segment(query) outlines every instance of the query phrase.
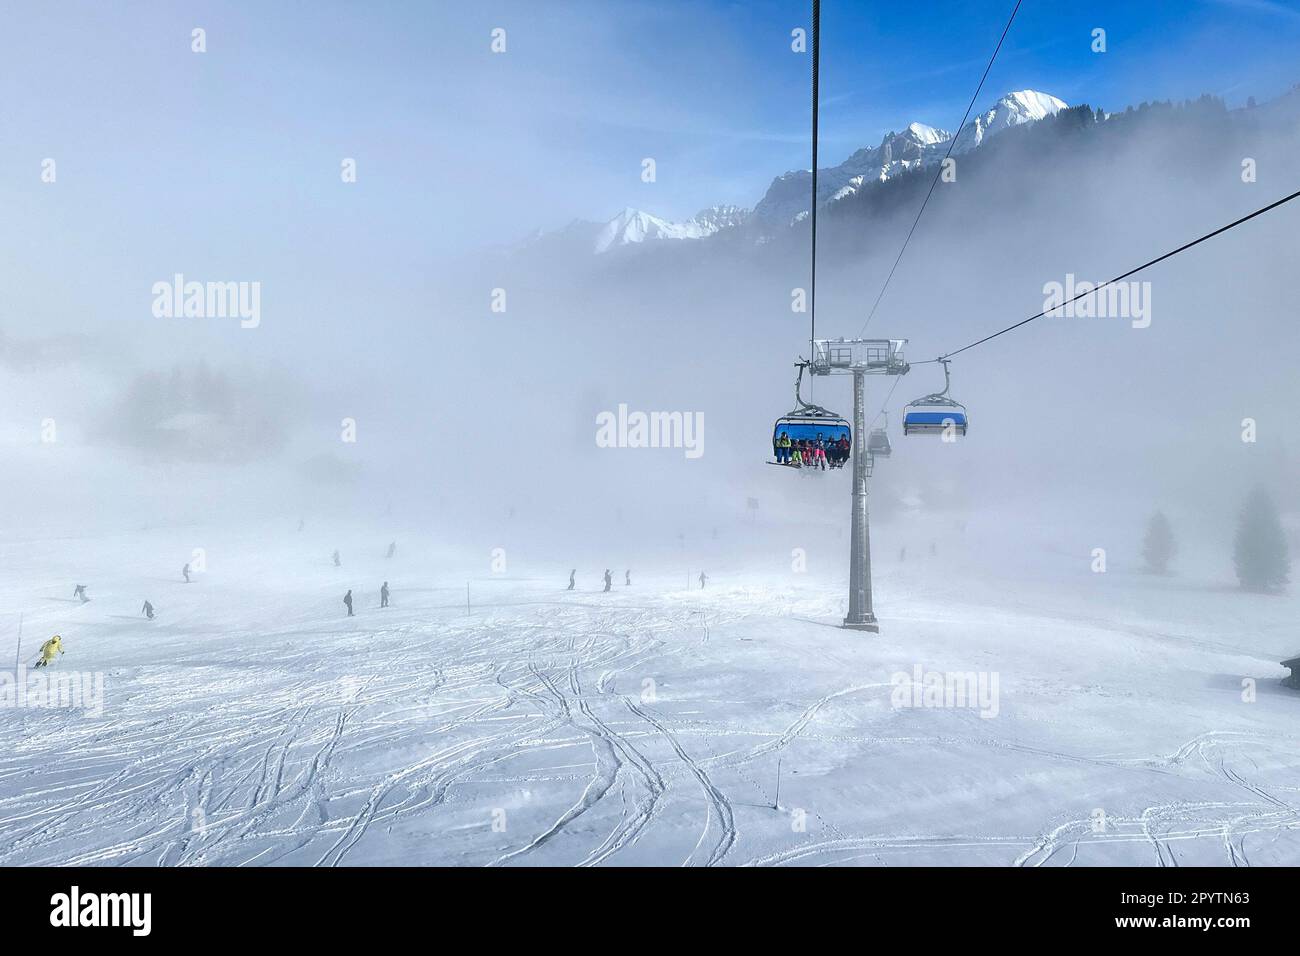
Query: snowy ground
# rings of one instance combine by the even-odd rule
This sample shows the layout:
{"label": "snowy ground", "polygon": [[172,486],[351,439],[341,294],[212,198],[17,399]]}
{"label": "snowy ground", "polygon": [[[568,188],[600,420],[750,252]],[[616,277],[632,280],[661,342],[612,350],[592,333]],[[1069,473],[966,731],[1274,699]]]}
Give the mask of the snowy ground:
{"label": "snowy ground", "polygon": [[[1279,687],[1280,659],[1300,652],[1296,599],[1237,594],[1226,581],[1089,573],[1085,559],[1033,554],[1016,572],[946,541],[938,556],[877,554],[877,603],[884,632],[872,636],[841,631],[843,580],[719,566],[705,591],[686,590],[686,566],[635,569],[633,586],[601,594],[594,569],[566,594],[567,566],[474,581],[467,615],[463,577],[345,555],[344,569],[330,567],[323,542],[304,563],[301,546],[229,533],[193,585],[180,584],[176,570],[122,559],[165,550],[162,533],[6,546],[0,594],[6,613],[0,652],[14,659],[17,611],[24,608],[23,658],[57,630],[68,648],[57,669],[104,673],[104,712],[24,708],[0,710],[0,864],[906,865],[1272,865],[1300,863],[1300,694]],[[996,673],[1000,690],[995,718],[968,707],[894,708],[890,677],[920,665],[927,671]],[[393,608],[377,608],[378,581],[393,579]],[[338,598],[353,586],[359,614],[345,618]],[[90,584],[91,604],[71,603],[72,583]],[[153,623],[137,616],[146,596],[160,609]],[[1242,679],[1258,679],[1257,700],[1243,701]]]}

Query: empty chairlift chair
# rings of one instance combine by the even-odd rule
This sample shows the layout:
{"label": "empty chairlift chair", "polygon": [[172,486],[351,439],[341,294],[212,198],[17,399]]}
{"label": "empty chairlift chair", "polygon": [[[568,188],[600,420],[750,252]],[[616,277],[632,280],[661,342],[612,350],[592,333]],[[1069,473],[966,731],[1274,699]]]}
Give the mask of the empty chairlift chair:
{"label": "empty chairlift chair", "polygon": [[952,429],[954,433],[966,436],[969,420],[966,407],[948,396],[950,385],[948,361],[941,360],[944,367],[945,387],[943,391],[925,396],[909,403],[904,410],[903,430],[905,436],[915,434],[942,434]]}
{"label": "empty chairlift chair", "polygon": [[874,457],[889,458],[892,453],[892,448],[889,440],[886,421],[886,427],[872,429],[868,437],[867,452]]}

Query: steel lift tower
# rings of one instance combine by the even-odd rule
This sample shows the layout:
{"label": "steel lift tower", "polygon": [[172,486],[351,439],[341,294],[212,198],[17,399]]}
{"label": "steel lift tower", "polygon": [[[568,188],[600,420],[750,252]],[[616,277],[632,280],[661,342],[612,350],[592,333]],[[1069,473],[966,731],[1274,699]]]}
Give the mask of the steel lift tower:
{"label": "steel lift tower", "polygon": [[873,611],[869,535],[868,484],[874,460],[867,448],[867,427],[865,407],[866,375],[904,375],[910,370],[902,352],[906,339],[814,339],[812,357],[808,367],[812,375],[849,374],[853,375],[853,431],[852,514],[848,612],[842,624],[844,628],[879,633],[879,627]]}

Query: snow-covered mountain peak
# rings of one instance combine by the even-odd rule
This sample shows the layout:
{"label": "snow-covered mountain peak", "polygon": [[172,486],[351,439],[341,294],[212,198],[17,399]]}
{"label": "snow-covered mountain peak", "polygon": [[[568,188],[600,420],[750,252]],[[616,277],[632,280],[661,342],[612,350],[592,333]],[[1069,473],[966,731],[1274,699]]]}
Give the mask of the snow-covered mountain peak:
{"label": "snow-covered mountain peak", "polygon": [[1031,121],[1039,120],[1069,107],[1065,102],[1049,94],[1031,90],[1024,90],[1010,93],[1000,99],[998,105],[1013,109]]}
{"label": "snow-covered mountain peak", "polygon": [[690,239],[703,238],[724,229],[741,224],[748,215],[748,210],[732,205],[717,205],[702,211],[694,217],[684,222],[673,222],[629,206],[598,228],[593,243],[593,251],[598,254],[607,252],[615,247],[663,239]]}
{"label": "snow-covered mountain peak", "polygon": [[1011,127],[1039,121],[1068,108],[1068,104],[1052,95],[1032,90],[1023,90],[1005,94],[989,109],[977,116],[965,125],[958,135],[955,151],[962,152],[978,147],[987,138]]}
{"label": "snow-covered mountain peak", "polygon": [[[1034,90],[1023,90],[1008,93],[962,128],[955,143],[950,132],[919,122],[911,123],[900,132],[888,132],[876,147],[861,147],[839,165],[818,170],[818,202],[823,205],[845,199],[872,183],[884,181],[939,161],[951,146],[960,153],[976,148],[988,137],[1011,127],[1038,121],[1067,108],[1067,104],[1054,96]],[[800,169],[777,177],[754,210],[753,217],[770,228],[781,228],[799,220],[809,209],[810,171]]]}
{"label": "snow-covered mountain peak", "polygon": [[[861,147],[837,166],[818,169],[818,206],[840,201],[869,186],[938,163],[948,151],[965,152],[979,147],[987,138],[1015,126],[1037,122],[1068,108],[1068,104],[1056,97],[1033,89],[1009,92],[963,126],[954,140],[951,132],[919,122],[910,123],[900,131],[885,134],[877,147]],[[617,247],[659,240],[704,238],[754,219],[765,229],[784,228],[808,215],[811,170],[792,170],[775,178],[762,200],[751,210],[729,205],[713,206],[684,221],[671,221],[629,206],[604,223],[576,223],[564,232],[584,243],[590,235],[594,252],[601,255]]]}
{"label": "snow-covered mountain peak", "polygon": [[921,145],[929,146],[948,141],[951,135],[947,132],[921,123],[913,122],[906,128],[905,133]]}
{"label": "snow-covered mountain peak", "polygon": [[750,214],[748,209],[734,205],[724,205],[711,206],[697,214],[692,221],[704,226],[711,226],[718,230],[742,224]]}
{"label": "snow-covered mountain peak", "polygon": [[663,220],[629,206],[622,210],[603,225],[597,234],[594,245],[594,252],[601,253],[615,246],[644,241],[648,237],[656,235],[667,225]]}

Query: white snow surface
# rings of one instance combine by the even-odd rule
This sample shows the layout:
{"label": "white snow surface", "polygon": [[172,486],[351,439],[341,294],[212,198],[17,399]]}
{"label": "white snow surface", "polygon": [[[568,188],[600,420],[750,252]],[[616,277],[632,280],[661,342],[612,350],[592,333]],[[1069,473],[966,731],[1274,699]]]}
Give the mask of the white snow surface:
{"label": "white snow surface", "polygon": [[[1085,558],[1048,552],[995,558],[977,531],[941,539],[937,555],[876,554],[877,635],[843,631],[844,578],[785,572],[789,547],[712,567],[703,592],[686,560],[633,569],[633,586],[600,592],[600,568],[580,569],[578,590],[565,592],[569,565],[542,564],[472,579],[468,614],[464,570],[433,556],[344,548],[344,567],[330,565],[331,541],[223,528],[187,534],[207,546],[209,568],[188,585],[155,560],[176,538],[153,530],[95,538],[3,543],[0,597],[8,611],[0,652],[15,660],[17,608],[24,608],[23,659],[52,633],[61,632],[67,652],[52,669],[104,674],[104,710],[0,709],[0,864],[335,865],[383,864],[532,865],[1293,865],[1300,861],[1300,694],[1280,687],[1280,660],[1297,652],[1297,598],[1244,595],[1219,579],[1090,572]],[[997,673],[1001,685],[996,718],[958,707],[895,708],[890,679],[919,665],[928,671]],[[392,582],[393,607],[377,608],[381,580]],[[73,582],[89,584],[90,604],[70,601]],[[345,618],[340,598],[352,586],[358,615]],[[159,609],[155,622],[137,616],[145,596]],[[1257,680],[1257,700],[1243,700],[1243,679]],[[839,567],[842,540],[823,563]]]}

